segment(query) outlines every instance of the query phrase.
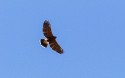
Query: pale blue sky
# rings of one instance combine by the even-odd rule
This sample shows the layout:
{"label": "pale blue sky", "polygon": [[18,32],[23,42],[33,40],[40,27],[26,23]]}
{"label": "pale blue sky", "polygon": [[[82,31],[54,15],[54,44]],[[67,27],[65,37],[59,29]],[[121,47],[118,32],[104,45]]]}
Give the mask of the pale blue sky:
{"label": "pale blue sky", "polygon": [[[0,0],[0,78],[125,78],[125,0]],[[39,43],[39,39],[44,38],[42,31],[42,24],[44,20],[49,20],[53,31],[53,34],[57,36],[57,40],[58,42],[64,50],[64,54],[61,55],[55,52],[48,47],[45,49],[41,47]]]}

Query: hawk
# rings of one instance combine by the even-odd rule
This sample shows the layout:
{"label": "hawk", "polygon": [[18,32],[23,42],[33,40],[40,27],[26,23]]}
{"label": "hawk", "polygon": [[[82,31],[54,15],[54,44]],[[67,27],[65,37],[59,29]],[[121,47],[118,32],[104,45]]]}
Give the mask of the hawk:
{"label": "hawk", "polygon": [[43,33],[46,38],[44,39],[40,39],[40,44],[45,48],[46,48],[48,44],[49,44],[52,49],[60,54],[64,53],[63,52],[63,50],[57,42],[56,39],[57,37],[53,35],[51,28],[51,26],[49,22],[50,21],[45,20],[43,24]]}

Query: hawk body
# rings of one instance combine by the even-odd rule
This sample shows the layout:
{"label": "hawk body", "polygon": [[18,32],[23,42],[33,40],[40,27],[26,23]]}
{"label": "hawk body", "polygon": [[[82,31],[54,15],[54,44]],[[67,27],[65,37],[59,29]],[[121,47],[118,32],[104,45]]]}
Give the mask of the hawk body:
{"label": "hawk body", "polygon": [[50,25],[49,21],[45,20],[43,24],[43,33],[46,38],[47,39],[41,39],[40,42],[41,45],[46,48],[48,44],[49,44],[52,49],[57,52],[61,54],[63,53],[63,50],[59,45],[56,40],[56,36],[53,36],[51,29],[51,25]]}

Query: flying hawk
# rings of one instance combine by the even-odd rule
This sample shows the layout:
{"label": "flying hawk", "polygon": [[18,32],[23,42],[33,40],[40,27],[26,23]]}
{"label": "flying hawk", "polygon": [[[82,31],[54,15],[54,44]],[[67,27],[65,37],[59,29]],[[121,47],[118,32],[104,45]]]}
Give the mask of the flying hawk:
{"label": "flying hawk", "polygon": [[63,50],[57,42],[56,40],[56,36],[53,35],[51,30],[51,26],[49,22],[50,21],[45,20],[43,24],[43,33],[46,38],[45,39],[41,39],[40,42],[41,45],[45,48],[46,48],[48,44],[49,44],[52,49],[57,52],[61,54],[63,53]]}

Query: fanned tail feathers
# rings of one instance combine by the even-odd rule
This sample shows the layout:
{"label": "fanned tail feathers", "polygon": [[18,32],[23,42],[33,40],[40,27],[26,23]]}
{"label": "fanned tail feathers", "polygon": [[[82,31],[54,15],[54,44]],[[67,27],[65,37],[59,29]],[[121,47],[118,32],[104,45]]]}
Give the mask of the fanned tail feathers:
{"label": "fanned tail feathers", "polygon": [[45,48],[46,48],[48,44],[46,40],[45,39],[41,39],[40,42],[41,45]]}

